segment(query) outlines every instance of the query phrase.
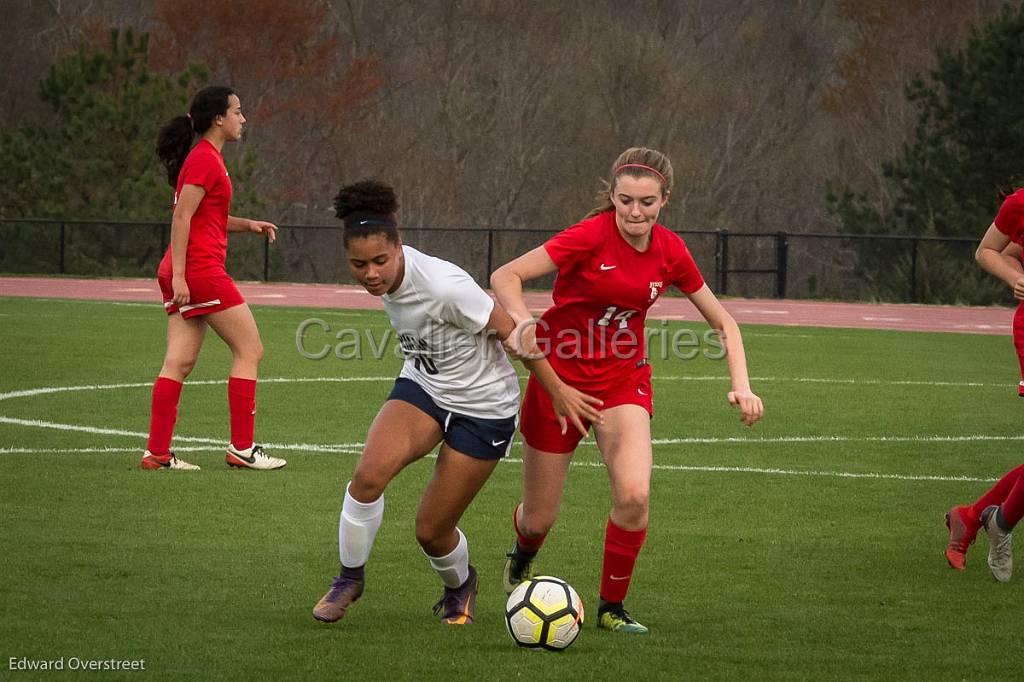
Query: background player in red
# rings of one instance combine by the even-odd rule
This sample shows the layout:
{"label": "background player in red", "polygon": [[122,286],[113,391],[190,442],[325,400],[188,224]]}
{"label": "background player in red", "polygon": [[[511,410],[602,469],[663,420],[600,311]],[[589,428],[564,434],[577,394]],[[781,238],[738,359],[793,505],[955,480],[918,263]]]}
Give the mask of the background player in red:
{"label": "background player in red", "polygon": [[[732,384],[727,400],[741,409],[743,424],[752,425],[763,415],[763,403],[750,389],[743,346],[737,325],[708,288],[682,239],[655,221],[670,196],[673,169],[666,155],[647,148],[631,148],[622,153],[613,165],[610,185],[599,196],[599,204],[586,218],[535,249],[499,268],[490,281],[499,301],[517,322],[517,331],[505,344],[511,354],[545,353],[558,375],[571,387],[602,400],[602,419],[593,424],[597,443],[610,476],[613,506],[606,527],[598,619],[599,627],[620,632],[643,633],[648,629],[634,620],[623,606],[637,557],[646,537],[652,459],[650,419],[653,414],[651,368],[646,357],[644,323],[647,311],[668,286],[676,286],[688,296],[713,329],[722,332]],[[523,499],[513,516],[517,539],[505,568],[506,591],[531,575],[530,565],[557,516],[572,455],[583,435],[557,419],[547,395],[531,376],[522,408],[521,429],[525,441]],[[552,306],[535,325],[522,297],[523,282],[556,272]]]}
{"label": "background player in red", "polygon": [[[238,96],[229,87],[215,86],[198,91],[187,115],[174,118],[159,132],[157,153],[167,170],[169,183],[175,190],[170,244],[159,266],[158,277],[168,318],[167,347],[163,365],[154,386],[149,440],[140,465],[145,469],[195,470],[200,468],[176,458],[170,448],[183,382],[194,366],[209,325],[232,350],[233,360],[228,382],[231,440],[227,448],[226,462],[235,468],[274,469],[285,466],[285,460],[266,455],[260,446],[253,443],[257,368],[264,352],[253,315],[225,268],[227,232],[256,232],[273,242],[277,227],[271,223],[228,215],[232,188],[221,152],[224,143],[241,139],[244,121]],[[192,147],[196,133],[201,139]]]}
{"label": "background player in red", "polygon": [[[1012,574],[1012,530],[1024,515],[1024,465],[1020,465],[1008,472],[989,490],[972,504],[953,507],[946,515],[946,524],[951,534],[945,553],[951,567],[963,571],[966,565],[966,552],[975,539],[978,532],[983,525],[991,542],[987,562],[994,578],[1001,582],[1009,582]],[[984,270],[1005,282],[1017,300],[1021,301],[1014,315],[1012,329],[1014,343],[1020,366],[1022,379],[1018,386],[1018,395],[1024,397],[1024,268],[1021,263],[1021,247],[1024,243],[1024,188],[1008,196],[1003,203],[993,223],[986,232],[976,252],[976,259]]]}

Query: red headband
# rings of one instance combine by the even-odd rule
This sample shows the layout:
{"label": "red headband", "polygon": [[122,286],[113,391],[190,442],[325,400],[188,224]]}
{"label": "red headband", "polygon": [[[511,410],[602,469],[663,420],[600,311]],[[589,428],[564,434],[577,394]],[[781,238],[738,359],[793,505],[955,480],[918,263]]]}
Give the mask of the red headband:
{"label": "red headband", "polygon": [[664,175],[652,167],[642,164],[630,163],[632,164],[624,164],[616,168],[613,175],[618,175],[621,170],[628,168],[636,168],[643,169],[652,173],[659,177],[664,185],[668,186],[668,182]]}

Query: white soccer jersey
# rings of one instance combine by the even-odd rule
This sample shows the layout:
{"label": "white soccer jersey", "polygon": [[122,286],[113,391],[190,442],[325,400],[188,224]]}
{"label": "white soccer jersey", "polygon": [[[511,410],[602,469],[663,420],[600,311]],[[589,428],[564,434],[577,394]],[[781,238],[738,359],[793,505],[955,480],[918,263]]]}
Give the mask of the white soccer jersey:
{"label": "white soccer jersey", "polygon": [[482,333],[495,304],[464,270],[449,262],[423,253],[409,246],[403,246],[405,268],[403,281],[394,293],[382,296],[384,306],[406,358],[400,377],[416,381],[442,409],[477,418],[501,419],[513,416],[518,412],[519,384],[515,371],[496,337],[487,337]]}

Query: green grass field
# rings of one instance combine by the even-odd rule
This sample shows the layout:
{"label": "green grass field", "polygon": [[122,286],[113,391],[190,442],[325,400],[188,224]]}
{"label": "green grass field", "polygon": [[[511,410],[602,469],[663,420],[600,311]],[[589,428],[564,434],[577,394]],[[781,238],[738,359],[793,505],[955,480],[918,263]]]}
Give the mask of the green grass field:
{"label": "green grass field", "polygon": [[[652,633],[646,637],[617,636],[587,625],[574,646],[562,654],[520,650],[505,633],[500,573],[510,538],[510,512],[520,493],[521,448],[503,463],[463,519],[473,561],[482,575],[475,627],[442,627],[430,614],[441,588],[414,539],[414,511],[434,460],[425,459],[405,471],[387,491],[385,519],[368,565],[366,593],[343,622],[328,627],[311,619],[310,610],[337,570],[337,520],[342,492],[369,424],[401,364],[390,353],[382,360],[305,360],[296,349],[296,329],[305,318],[319,317],[337,329],[387,329],[384,313],[256,307],[266,351],[256,436],[290,461],[283,471],[264,473],[229,470],[222,462],[227,433],[226,376],[230,354],[212,333],[182,398],[175,449],[202,472],[146,472],[137,468],[148,424],[150,387],[163,355],[165,320],[159,306],[0,298],[0,678],[48,677],[10,671],[10,659],[144,659],[147,676],[156,679],[723,679],[1004,679],[1016,676],[1024,650],[1019,631],[1024,574],[1000,585],[986,571],[984,535],[972,549],[965,574],[946,567],[941,513],[952,504],[972,499],[1022,458],[1015,362],[1009,338],[987,336],[748,326],[744,328],[754,389],[764,399],[767,417],[753,429],[744,429],[724,398],[729,385],[724,361],[655,359],[655,464],[650,531],[627,604]],[[561,517],[538,560],[537,569],[569,580],[594,615],[604,526],[610,502],[607,479],[592,442],[578,450]],[[308,345],[315,349],[332,338],[318,331]],[[93,679],[137,674],[80,672]]]}

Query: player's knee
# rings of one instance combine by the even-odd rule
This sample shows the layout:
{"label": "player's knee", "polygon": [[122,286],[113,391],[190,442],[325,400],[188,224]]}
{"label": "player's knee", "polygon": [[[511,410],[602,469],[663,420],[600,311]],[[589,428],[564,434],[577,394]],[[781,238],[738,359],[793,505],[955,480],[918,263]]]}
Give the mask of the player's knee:
{"label": "player's knee", "polygon": [[451,534],[452,529],[436,522],[418,517],[416,520],[415,535],[418,543],[429,556],[438,556],[440,553],[440,546]]}
{"label": "player's knee", "polygon": [[383,493],[389,479],[379,472],[364,470],[357,468],[352,477],[348,490],[349,495],[358,501],[365,503],[371,502],[379,498]]}
{"label": "player's knee", "polygon": [[633,525],[646,525],[649,506],[649,489],[637,487],[628,490],[619,496],[615,503],[617,517]]}
{"label": "player's knee", "polygon": [[167,356],[164,361],[163,367],[161,371],[161,375],[174,377],[179,379],[183,379],[189,375],[195,366],[197,358],[188,356]]}
{"label": "player's knee", "polygon": [[255,366],[259,364],[263,358],[264,354],[263,344],[257,341],[255,344],[240,347],[235,353],[237,359],[246,362]]}

